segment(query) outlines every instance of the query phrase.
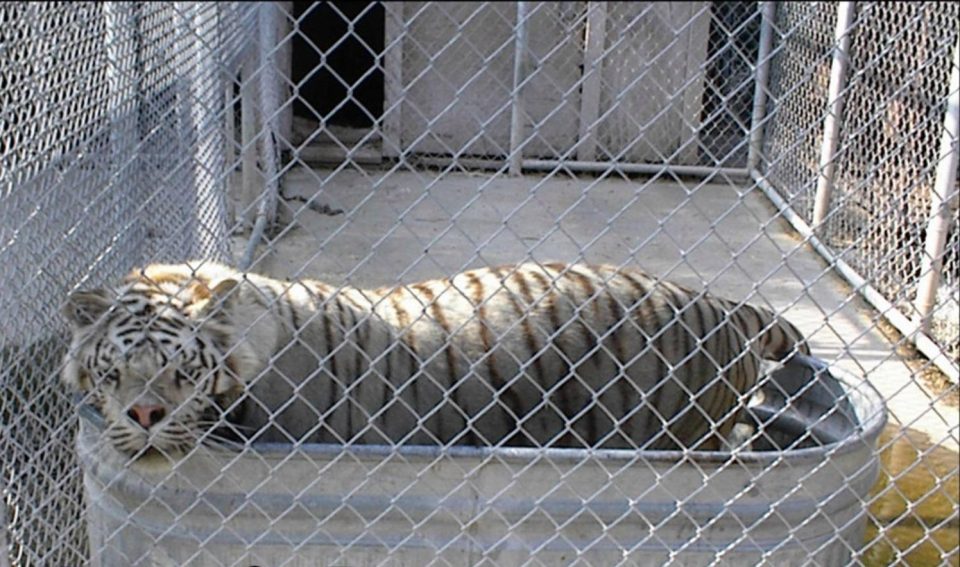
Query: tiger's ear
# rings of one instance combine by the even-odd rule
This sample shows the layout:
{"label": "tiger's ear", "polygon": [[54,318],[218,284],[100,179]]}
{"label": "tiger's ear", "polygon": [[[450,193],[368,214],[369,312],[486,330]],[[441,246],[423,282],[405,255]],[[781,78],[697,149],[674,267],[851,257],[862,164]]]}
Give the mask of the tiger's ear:
{"label": "tiger's ear", "polygon": [[227,298],[239,284],[237,280],[232,278],[228,278],[220,281],[213,286],[212,293],[212,297],[223,299]]}
{"label": "tiger's ear", "polygon": [[201,310],[201,315],[208,315],[218,310],[231,307],[237,300],[239,283],[236,279],[228,278],[219,281],[210,288],[210,297],[205,302]]}
{"label": "tiger's ear", "polygon": [[236,375],[232,368],[232,364],[228,361],[227,368],[221,371],[218,375],[212,387],[211,394],[218,396],[223,396],[238,395],[243,389],[243,385]]}
{"label": "tiger's ear", "polygon": [[95,323],[111,306],[112,302],[106,291],[99,289],[84,291],[79,291],[69,294],[68,298],[62,309],[62,313],[71,324],[78,328],[89,326]]}

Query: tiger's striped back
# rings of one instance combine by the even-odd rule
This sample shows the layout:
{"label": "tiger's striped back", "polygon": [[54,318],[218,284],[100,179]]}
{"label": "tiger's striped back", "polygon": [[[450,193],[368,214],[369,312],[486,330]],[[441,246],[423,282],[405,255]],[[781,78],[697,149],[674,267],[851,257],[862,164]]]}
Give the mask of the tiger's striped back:
{"label": "tiger's striped back", "polygon": [[[421,444],[435,441],[509,445],[673,448],[692,445],[710,431],[712,422],[721,436],[727,435],[735,420],[740,395],[755,383],[760,372],[756,355],[777,360],[797,349],[808,352],[799,332],[767,310],[702,295],[635,270],[619,270],[597,265],[529,264],[467,271],[448,280],[437,280],[375,292],[375,314],[396,331],[400,344],[389,379],[405,403],[385,412],[377,428],[389,432],[409,406],[423,416],[440,403],[449,407],[411,439]],[[424,375],[403,388],[403,382],[420,369]],[[398,429],[408,431],[412,423]]]}

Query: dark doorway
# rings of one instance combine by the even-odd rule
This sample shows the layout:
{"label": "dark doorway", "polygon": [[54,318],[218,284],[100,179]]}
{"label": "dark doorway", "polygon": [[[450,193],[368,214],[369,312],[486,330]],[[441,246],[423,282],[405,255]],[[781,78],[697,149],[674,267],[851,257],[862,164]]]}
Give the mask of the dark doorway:
{"label": "dark doorway", "polygon": [[384,48],[384,9],[382,5],[365,2],[336,2],[293,2],[293,13],[299,33],[295,34],[292,49],[292,80],[300,87],[292,110],[296,116],[331,124],[369,129],[380,118],[383,110],[384,80],[381,61]]}

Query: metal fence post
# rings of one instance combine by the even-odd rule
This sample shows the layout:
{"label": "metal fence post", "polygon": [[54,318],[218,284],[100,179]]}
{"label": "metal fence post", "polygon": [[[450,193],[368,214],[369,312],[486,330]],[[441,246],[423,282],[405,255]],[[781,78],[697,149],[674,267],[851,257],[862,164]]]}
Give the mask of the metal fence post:
{"label": "metal fence post", "polygon": [[761,21],[759,53],[758,54],[755,79],[755,87],[751,120],[747,167],[748,172],[756,169],[759,162],[763,140],[763,124],[765,112],[766,95],[768,87],[770,62],[773,34],[773,23],[775,19],[776,3],[772,1],[760,2]]}
{"label": "metal fence post", "polygon": [[248,269],[252,266],[255,249],[261,239],[268,224],[275,222],[279,185],[278,173],[279,167],[277,141],[280,107],[279,103],[277,62],[277,12],[280,8],[271,3],[262,3],[258,8],[259,48],[259,81],[261,126],[264,132],[260,140],[260,158],[263,169],[264,184],[252,232],[240,264],[241,269]]}
{"label": "metal fence post", "polygon": [[201,257],[224,261],[227,256],[226,231],[226,179],[223,175],[224,169],[223,130],[214,126],[217,115],[222,108],[220,96],[223,91],[222,76],[217,69],[219,60],[214,49],[217,33],[217,15],[215,6],[193,5],[192,18],[187,20],[197,38],[196,45],[196,58],[189,75],[190,90],[194,99],[191,106],[190,121],[196,137],[193,163],[196,192],[197,254]]}
{"label": "metal fence post", "polygon": [[516,176],[520,174],[523,161],[521,145],[523,141],[524,128],[523,121],[523,100],[521,92],[521,85],[526,77],[525,68],[527,45],[527,16],[529,12],[528,2],[521,1],[517,3],[516,15],[517,23],[515,42],[512,98],[511,111],[509,175]]}
{"label": "metal fence post", "polygon": [[[109,166],[117,183],[125,187],[125,193],[130,203],[141,203],[144,197],[142,181],[139,174],[140,169],[138,145],[139,141],[137,126],[140,109],[138,102],[137,90],[140,79],[140,70],[133,47],[136,43],[137,18],[134,5],[123,3],[106,3],[103,5],[105,49],[110,64],[105,69],[110,90],[108,109],[110,120],[110,147]],[[124,229],[125,237],[117,244],[125,248],[121,253],[124,257],[135,258],[141,255],[146,235],[140,223],[134,223]]]}
{"label": "metal fence post", "polygon": [[384,91],[382,130],[382,154],[385,158],[400,159],[403,153],[402,138],[402,119],[404,88],[403,81],[404,1],[384,3],[384,55],[383,59]]}
{"label": "metal fence post", "polygon": [[232,170],[236,161],[236,129],[234,109],[234,77],[232,73],[225,71],[223,94],[225,107],[224,120],[224,133],[225,143],[224,154],[227,165],[228,171]]}
{"label": "metal fence post", "polygon": [[587,3],[586,39],[583,60],[583,76],[592,75],[592,79],[582,82],[580,117],[577,154],[578,161],[592,161],[596,159],[597,137],[601,84],[602,56],[604,49],[606,35],[607,3],[602,1]]}
{"label": "metal fence post", "polygon": [[255,210],[254,204],[262,183],[257,166],[257,147],[256,143],[258,102],[255,78],[257,69],[257,50],[255,45],[248,46],[243,60],[241,74],[241,146],[240,150],[241,162],[242,189],[239,205],[242,210],[237,220],[242,223],[247,230],[253,227]]}
{"label": "metal fence post", "polygon": [[921,262],[921,274],[917,292],[916,307],[920,327],[925,330],[929,325],[939,286],[945,244],[952,219],[951,209],[955,207],[958,193],[957,188],[958,144],[960,113],[957,108],[960,104],[960,40],[954,50],[950,80],[935,182],[930,195],[930,210],[926,235],[925,250]]}
{"label": "metal fence post", "polygon": [[129,52],[130,45],[133,41],[132,32],[137,29],[132,5],[107,3],[103,5],[105,25],[104,29],[106,54],[110,64],[105,68],[110,88],[110,104],[108,109],[110,117],[111,163],[112,168],[119,168],[121,157],[128,154],[135,143],[136,113],[137,109],[133,106],[136,100],[136,78],[137,68],[134,54]]}
{"label": "metal fence post", "polygon": [[276,89],[283,95],[277,98],[285,103],[279,110],[277,134],[282,148],[291,148],[293,136],[293,113],[292,92],[291,88],[293,41],[291,34],[292,30],[293,2],[289,1],[283,1],[276,4],[279,15],[275,15],[273,19],[276,25],[276,35],[275,40],[278,44],[277,60],[277,72],[275,76],[277,82]]}
{"label": "metal fence post", "polygon": [[225,180],[222,174],[224,170],[223,129],[213,125],[220,119],[222,87],[217,55],[213,48],[217,35],[217,15],[216,6],[179,2],[174,5],[179,31],[175,46],[178,51],[179,69],[182,79],[182,94],[178,104],[178,111],[182,118],[180,135],[189,156],[175,155],[173,159],[185,161],[181,191],[185,202],[182,214],[190,217],[189,230],[177,236],[178,239],[187,238],[174,255],[189,258],[204,258],[225,260],[227,255]]}
{"label": "metal fence post", "polygon": [[[237,135],[235,105],[236,101],[236,89],[238,73],[238,67],[233,59],[225,56],[221,53],[220,58],[224,113],[223,129],[224,135],[224,156],[227,175],[235,169],[237,158]],[[228,20],[236,7],[232,5],[222,5],[220,9],[217,38],[217,45],[224,45],[228,43],[228,34],[224,27],[224,21]],[[235,210],[227,220],[232,223],[235,219]]]}
{"label": "metal fence post", "polygon": [[828,93],[828,112],[824,122],[824,128],[818,172],[819,172],[812,221],[813,230],[818,230],[828,211],[833,189],[836,153],[839,140],[839,133],[841,126],[847,78],[846,74],[851,37],[850,33],[855,11],[855,2],[841,2],[838,6],[837,22],[835,32],[836,45],[833,56]]}

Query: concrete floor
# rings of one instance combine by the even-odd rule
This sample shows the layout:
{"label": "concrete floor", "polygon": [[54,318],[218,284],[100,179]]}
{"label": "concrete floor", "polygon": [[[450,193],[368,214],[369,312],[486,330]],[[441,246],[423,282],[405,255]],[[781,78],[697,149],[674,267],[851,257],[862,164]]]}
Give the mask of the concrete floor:
{"label": "concrete floor", "polygon": [[[254,270],[280,277],[307,276],[357,286],[376,286],[450,275],[465,268],[521,261],[525,259],[600,262],[636,266],[665,278],[731,298],[743,298],[784,312],[808,337],[815,356],[867,378],[887,399],[891,421],[921,432],[931,444],[952,452],[957,452],[958,412],[915,381],[910,369],[893,353],[893,347],[876,329],[875,314],[826,265],[810,247],[803,245],[784,220],[771,220],[775,210],[757,189],[725,182],[624,180],[564,175],[526,175],[515,179],[486,173],[395,172],[349,168],[341,171],[299,168],[284,176],[285,196],[316,197],[317,203],[346,211],[333,217],[302,208],[303,202],[290,202],[298,211],[294,228],[267,246],[260,246]],[[237,251],[242,251],[245,242],[237,240]]]}

